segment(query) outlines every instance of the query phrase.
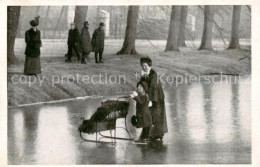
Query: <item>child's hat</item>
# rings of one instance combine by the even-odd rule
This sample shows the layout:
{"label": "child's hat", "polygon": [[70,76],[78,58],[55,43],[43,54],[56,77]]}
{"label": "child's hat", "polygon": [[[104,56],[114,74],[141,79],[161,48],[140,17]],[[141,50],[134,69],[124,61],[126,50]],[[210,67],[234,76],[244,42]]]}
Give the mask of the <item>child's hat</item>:
{"label": "child's hat", "polygon": [[143,81],[139,81],[137,84],[137,88],[140,84],[144,89],[147,94],[148,92],[148,86],[147,82]]}

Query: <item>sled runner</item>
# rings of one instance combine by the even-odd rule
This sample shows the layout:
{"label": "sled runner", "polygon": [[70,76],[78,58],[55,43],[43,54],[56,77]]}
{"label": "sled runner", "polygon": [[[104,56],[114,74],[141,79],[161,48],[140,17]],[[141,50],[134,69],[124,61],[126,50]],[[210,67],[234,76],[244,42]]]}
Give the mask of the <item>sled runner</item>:
{"label": "sled runner", "polygon": [[[133,140],[131,137],[129,132],[127,128],[126,119],[128,112],[128,111],[130,104],[129,102],[130,100],[128,96],[123,96],[125,97],[120,97],[115,100],[108,100],[104,102],[101,102],[101,105],[91,117],[91,118],[87,120],[83,120],[82,124],[80,125],[78,129],[80,133],[81,138],[86,141],[93,142],[99,142],[98,137],[99,134],[102,138],[108,138],[112,139],[112,142],[116,142],[116,139],[127,140]],[[129,137],[128,138],[118,137],[117,138],[116,129],[118,128],[123,128],[127,133]],[[96,140],[89,140],[83,137],[82,133],[89,134],[96,134]],[[125,122],[124,127],[116,127],[116,120],[122,118],[123,118]],[[110,136],[103,135],[102,132],[104,131],[108,131],[110,132]],[[120,99],[124,99],[125,100],[120,100]],[[114,134],[111,132],[114,131]]]}
{"label": "sled runner", "polygon": [[133,144],[140,145],[147,145],[149,143],[147,142],[137,141],[133,141]]}

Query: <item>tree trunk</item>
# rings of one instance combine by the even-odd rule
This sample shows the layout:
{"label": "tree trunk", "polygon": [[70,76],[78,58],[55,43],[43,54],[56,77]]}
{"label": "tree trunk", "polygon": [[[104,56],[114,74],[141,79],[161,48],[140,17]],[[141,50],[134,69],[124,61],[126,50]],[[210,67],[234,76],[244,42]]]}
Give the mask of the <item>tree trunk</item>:
{"label": "tree trunk", "polygon": [[81,33],[81,31],[82,27],[83,29],[84,23],[86,20],[88,10],[88,6],[76,6],[75,10],[75,14],[74,19],[75,27],[77,27]]}
{"label": "tree trunk", "polygon": [[172,6],[172,8],[170,24],[168,36],[166,47],[165,51],[180,51],[178,47],[178,42],[179,34],[180,24],[181,10],[181,6]]}
{"label": "tree trunk", "polygon": [[115,27],[114,25],[115,29],[114,34],[115,39],[117,39],[117,34],[118,30],[117,32],[118,28],[118,16],[115,16]]}
{"label": "tree trunk", "polygon": [[178,41],[178,46],[181,47],[186,47],[185,41],[185,37],[186,23],[187,16],[188,10],[188,6],[182,6],[181,9],[182,7],[181,11],[180,24],[180,29]]}
{"label": "tree trunk", "polygon": [[40,7],[41,6],[37,6],[35,12],[34,17],[35,15],[35,17],[39,15]]}
{"label": "tree trunk", "polygon": [[[69,15],[69,6],[66,6],[64,13],[64,18],[63,16],[64,20],[62,24],[68,26],[69,24],[69,19],[68,21]],[[67,29],[66,27],[65,29]]]}
{"label": "tree trunk", "polygon": [[[52,39],[56,38],[56,31],[58,30],[60,23],[60,21],[62,17],[62,15],[66,9],[64,8],[66,8],[64,5],[61,10],[60,15],[59,15],[57,23],[53,33],[53,38]],[[67,8],[68,8],[69,7],[67,7]]]}
{"label": "tree trunk", "polygon": [[101,21],[101,15],[100,8],[101,7],[97,6],[96,11],[96,16],[95,23],[98,27],[99,25],[99,24]]}
{"label": "tree trunk", "polygon": [[48,24],[49,18],[48,19],[49,15],[50,9],[51,6],[48,6],[47,8],[45,20],[44,25],[46,26]]}
{"label": "tree trunk", "polygon": [[43,28],[44,32],[43,30],[44,34],[43,32],[43,38],[47,38],[46,33],[47,35],[46,31],[47,32],[49,28],[49,22],[48,24],[49,20],[48,16],[49,17],[50,6],[47,7],[46,15],[44,21],[44,30]]}
{"label": "tree trunk", "polygon": [[239,39],[239,30],[240,20],[241,6],[235,5],[234,4],[233,9],[232,26],[231,39],[228,49],[238,49],[240,48]]}
{"label": "tree trunk", "polygon": [[204,13],[204,23],[203,34],[200,47],[199,46],[199,50],[213,50],[212,43],[212,30],[213,26],[214,12],[214,6],[207,6],[209,5],[205,6]]}
{"label": "tree trunk", "polygon": [[7,58],[8,64],[14,64],[17,59],[14,54],[14,50],[15,40],[17,32],[19,21],[21,7],[19,6],[8,6],[7,11],[8,18],[7,19],[7,54]]}
{"label": "tree trunk", "polygon": [[137,25],[139,10],[139,6],[130,6],[128,7],[127,24],[125,34],[124,42],[122,48],[118,53],[117,51],[117,55],[124,54],[137,54],[136,50],[135,49],[135,43],[136,33]]}

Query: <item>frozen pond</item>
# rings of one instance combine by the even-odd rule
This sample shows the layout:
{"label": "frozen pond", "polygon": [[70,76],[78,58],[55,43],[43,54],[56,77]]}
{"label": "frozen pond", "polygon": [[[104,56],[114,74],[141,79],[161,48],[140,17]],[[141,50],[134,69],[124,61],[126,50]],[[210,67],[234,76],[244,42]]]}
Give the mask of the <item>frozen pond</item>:
{"label": "frozen pond", "polygon": [[[8,165],[23,164],[65,164],[69,165],[74,164],[152,164],[210,164],[215,163],[220,164],[246,164],[251,163],[251,84],[250,80],[243,80],[236,84],[217,83],[213,84],[203,84],[185,85],[177,87],[171,87],[167,92],[165,89],[166,99],[166,107],[169,132],[165,136],[162,142],[153,142],[146,145],[135,145],[131,141],[121,140],[117,140],[116,144],[108,144],[84,142],[80,137],[77,129],[81,122],[81,117],[89,118],[100,105],[100,102],[109,99],[114,99],[115,97],[90,98],[73,101],[15,108],[8,109]],[[133,137],[137,138],[140,133],[140,129],[134,128],[130,123],[130,119],[135,111],[135,107],[132,101],[127,119],[130,132]],[[123,130],[117,129],[117,137],[127,137],[127,133]],[[118,118],[117,126],[124,125],[124,120]],[[84,136],[95,140],[95,135]],[[110,139],[103,139],[101,141],[110,141]],[[103,134],[110,134],[106,132]]]}

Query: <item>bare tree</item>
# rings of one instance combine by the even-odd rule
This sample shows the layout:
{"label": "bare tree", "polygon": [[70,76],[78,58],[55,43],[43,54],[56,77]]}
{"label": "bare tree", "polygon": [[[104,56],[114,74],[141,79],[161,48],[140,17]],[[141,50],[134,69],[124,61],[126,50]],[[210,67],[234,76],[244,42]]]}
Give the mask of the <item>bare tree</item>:
{"label": "bare tree", "polygon": [[180,51],[178,47],[178,41],[180,25],[181,10],[181,6],[172,6],[171,18],[170,23],[168,37],[165,51]]}
{"label": "bare tree", "polygon": [[35,10],[35,14],[33,15],[38,16],[39,15],[40,9],[42,7],[38,6],[37,6]]}
{"label": "bare tree", "polygon": [[46,16],[44,22],[45,27],[46,26],[48,21],[49,14],[51,6],[47,6]]}
{"label": "bare tree", "polygon": [[7,58],[8,64],[14,64],[16,60],[16,58],[14,54],[14,50],[15,40],[17,32],[19,21],[21,7],[19,6],[8,6],[7,11]]}
{"label": "bare tree", "polygon": [[179,31],[178,46],[181,47],[186,47],[185,40],[185,36],[186,22],[188,10],[188,6],[182,6],[181,9],[180,25],[180,31],[179,29],[180,33]]}
{"label": "bare tree", "polygon": [[125,34],[124,42],[122,48],[118,53],[117,51],[117,55],[124,54],[137,54],[137,53],[135,49],[135,43],[136,33],[137,25],[139,10],[139,6],[129,6],[128,9],[127,20],[127,24]]}
{"label": "bare tree", "polygon": [[53,38],[52,39],[56,38],[55,37],[55,34],[58,29],[59,25],[60,25],[60,21],[62,17],[62,15],[65,11],[67,7],[68,8],[69,7],[62,6],[62,8],[59,16],[58,19],[56,26],[53,32]]}
{"label": "bare tree", "polygon": [[233,8],[232,24],[231,35],[231,39],[228,49],[238,49],[240,48],[239,39],[239,30],[240,20],[241,6],[239,5],[234,5]]}
{"label": "bare tree", "polygon": [[246,5],[249,11],[250,13],[251,11],[251,6],[250,5]]}
{"label": "bare tree", "polygon": [[46,30],[47,32],[49,25],[48,27],[49,18],[48,20],[50,10],[50,6],[47,6],[46,15],[44,21],[44,26],[45,24],[44,28],[45,26],[45,31],[43,31],[43,37],[46,38]]}
{"label": "bare tree", "polygon": [[[101,14],[100,9],[101,11],[100,6],[97,6],[96,9],[96,16],[95,20],[97,20],[94,22],[98,23],[101,22]],[[97,23],[97,25],[98,25],[98,24]]]}
{"label": "bare tree", "polygon": [[199,46],[199,50],[213,50],[212,43],[212,30],[213,26],[214,12],[214,8],[216,7],[207,5],[206,7],[205,5],[204,14],[204,23],[203,34],[200,47]]}
{"label": "bare tree", "polygon": [[88,6],[76,6],[75,11],[74,22],[76,27],[80,30],[83,28],[83,25],[86,20],[88,10]]}

